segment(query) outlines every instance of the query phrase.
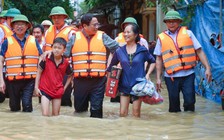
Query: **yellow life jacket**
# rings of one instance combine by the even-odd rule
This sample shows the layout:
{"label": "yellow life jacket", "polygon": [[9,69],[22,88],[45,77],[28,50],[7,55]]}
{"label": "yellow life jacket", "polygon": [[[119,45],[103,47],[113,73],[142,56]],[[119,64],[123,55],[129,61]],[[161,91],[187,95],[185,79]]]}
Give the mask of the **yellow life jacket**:
{"label": "yellow life jacket", "polygon": [[2,28],[4,32],[5,36],[4,36],[3,40],[1,40],[2,43],[4,40],[5,39],[9,36],[13,35],[13,31],[6,26],[1,24],[0,23],[0,28]]}
{"label": "yellow life jacket", "polygon": [[[124,38],[124,33],[122,32],[118,34],[118,36],[117,41],[120,47],[126,45],[126,42]],[[141,34],[139,34],[140,38],[144,38],[145,37]],[[141,45],[143,45],[142,43]]]}
{"label": "yellow life jacket", "polygon": [[173,74],[178,71],[183,70],[185,70],[193,68],[196,64],[197,59],[197,55],[196,55],[192,40],[191,39],[187,33],[187,28],[182,26],[178,32],[176,46],[175,44],[171,37],[170,37],[164,32],[158,35],[159,39],[160,39],[162,48],[161,53],[162,51],[162,57],[165,69],[168,74]]}
{"label": "yellow life jacket", "polygon": [[123,32],[122,32],[118,34],[118,38],[117,41],[119,45],[120,46],[124,46],[126,43],[126,41],[125,41]]}
{"label": "yellow life jacket", "polygon": [[74,30],[75,31],[73,27],[69,26],[64,27],[57,35],[56,31],[56,27],[53,25],[51,25],[48,30],[46,35],[45,42],[45,46],[43,47],[43,51],[51,50],[52,48],[53,42],[55,38],[60,37],[64,38],[68,43],[69,38],[68,37],[69,32],[72,30]]}
{"label": "yellow life jacket", "polygon": [[8,48],[5,55],[6,74],[6,78],[8,78],[8,80],[27,79],[35,78],[36,76],[38,61],[39,57],[39,53],[36,44],[35,37],[30,35],[31,36],[28,36],[25,44],[23,50],[22,50],[20,45],[17,41],[13,36],[7,37],[8,43]]}
{"label": "yellow life jacket", "polygon": [[81,31],[77,31],[79,32],[76,32],[76,39],[72,49],[72,65],[73,67],[74,77],[101,77],[105,76],[106,72],[106,48],[103,43],[102,36],[103,36],[103,32],[101,31],[97,31],[97,32],[91,39],[89,43],[86,38],[82,32]]}

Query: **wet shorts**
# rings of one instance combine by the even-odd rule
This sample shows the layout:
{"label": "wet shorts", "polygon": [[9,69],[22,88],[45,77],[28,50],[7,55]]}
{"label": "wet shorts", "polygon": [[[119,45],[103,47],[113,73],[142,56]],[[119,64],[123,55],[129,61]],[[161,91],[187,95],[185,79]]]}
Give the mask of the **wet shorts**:
{"label": "wet shorts", "polygon": [[121,92],[119,92],[119,95],[122,96],[129,96],[131,100],[131,102],[133,102],[139,99],[139,97],[137,96],[132,95]]}
{"label": "wet shorts", "polygon": [[48,99],[49,99],[50,102],[53,98],[49,95],[43,91],[41,89],[41,93],[43,97],[44,96]]}

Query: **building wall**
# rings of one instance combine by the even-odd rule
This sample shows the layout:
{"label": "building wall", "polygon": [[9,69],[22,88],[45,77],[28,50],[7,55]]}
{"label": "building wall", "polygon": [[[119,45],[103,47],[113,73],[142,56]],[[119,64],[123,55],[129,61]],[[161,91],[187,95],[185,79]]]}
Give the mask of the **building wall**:
{"label": "building wall", "polygon": [[[156,1],[156,7],[147,7],[143,1],[142,1],[139,0],[134,2],[133,6],[132,7],[129,3],[129,6],[126,6],[126,15],[132,15],[137,21],[140,27],[141,31],[145,38],[148,42],[157,40],[157,35],[166,29],[166,27],[164,23],[163,22],[164,14],[161,9],[160,5],[158,5]],[[133,9],[131,11],[131,8],[135,8]]]}

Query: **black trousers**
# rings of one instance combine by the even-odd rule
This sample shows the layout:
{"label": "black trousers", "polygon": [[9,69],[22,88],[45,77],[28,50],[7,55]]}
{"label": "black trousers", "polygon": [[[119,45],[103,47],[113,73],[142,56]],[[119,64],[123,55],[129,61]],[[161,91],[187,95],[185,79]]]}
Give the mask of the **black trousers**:
{"label": "black trousers", "polygon": [[75,78],[74,81],[74,91],[75,89],[74,96],[74,103],[75,111],[78,112],[83,112],[88,110],[89,103],[90,101],[90,117],[101,118],[103,117],[103,102],[105,89],[106,77],[100,77],[98,78]]}
{"label": "black trousers", "polygon": [[22,111],[25,112],[32,112],[33,110],[32,103],[32,99],[34,88],[35,79],[28,79],[26,80],[21,80],[9,81],[8,88],[9,98],[9,102],[10,110],[13,111],[17,111],[21,110],[21,106],[20,102],[22,101]]}

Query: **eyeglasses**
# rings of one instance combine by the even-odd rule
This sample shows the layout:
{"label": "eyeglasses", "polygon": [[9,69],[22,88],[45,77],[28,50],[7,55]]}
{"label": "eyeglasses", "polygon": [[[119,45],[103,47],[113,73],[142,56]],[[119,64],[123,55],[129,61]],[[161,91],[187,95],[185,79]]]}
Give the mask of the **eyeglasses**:
{"label": "eyeglasses", "polygon": [[91,25],[95,27],[95,28],[100,26],[100,23],[96,23],[94,24],[89,24]]}
{"label": "eyeglasses", "polygon": [[28,24],[24,23],[14,23],[15,26],[19,26],[24,27]]}

